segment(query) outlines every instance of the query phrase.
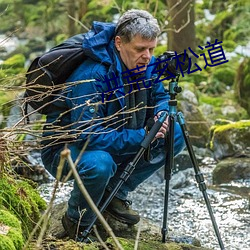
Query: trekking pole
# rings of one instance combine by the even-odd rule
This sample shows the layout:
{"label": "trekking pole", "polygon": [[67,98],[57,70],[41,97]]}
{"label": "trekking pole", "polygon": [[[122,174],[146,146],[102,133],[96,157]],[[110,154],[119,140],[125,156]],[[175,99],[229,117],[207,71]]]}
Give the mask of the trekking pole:
{"label": "trekking pole", "polygon": [[[119,181],[106,200],[102,205],[100,209],[99,209],[101,213],[105,210],[116,194],[124,182],[127,180],[134,170],[138,162],[155,137],[155,136],[161,127],[163,123],[167,117],[167,112],[162,112],[159,118],[155,123],[150,131],[140,145],[141,147],[140,149],[134,158],[126,167],[122,173]],[[91,231],[97,219],[97,218],[96,214],[93,220],[84,232],[82,233],[83,239],[86,239]]]}
{"label": "trekking pole", "polygon": [[163,216],[162,237],[162,242],[164,243],[166,242],[167,226],[168,207],[169,189],[169,184],[171,177],[174,164],[174,125],[176,116],[181,127],[182,132],[188,151],[190,158],[194,168],[196,180],[199,186],[199,188],[202,193],[210,216],[213,226],[214,230],[218,240],[221,250],[225,250],[216,221],[214,216],[208,196],[206,190],[206,185],[204,181],[204,177],[199,169],[198,165],[189,137],[188,131],[187,131],[184,118],[181,112],[177,113],[176,109],[177,105],[177,100],[175,99],[176,95],[182,91],[181,87],[178,86],[178,81],[179,77],[177,76],[176,80],[172,79],[169,84],[169,92],[170,96],[169,105],[169,112],[168,116],[169,122],[169,129],[168,134],[166,138],[166,146],[167,152],[166,150],[165,173],[165,189],[164,212]]}

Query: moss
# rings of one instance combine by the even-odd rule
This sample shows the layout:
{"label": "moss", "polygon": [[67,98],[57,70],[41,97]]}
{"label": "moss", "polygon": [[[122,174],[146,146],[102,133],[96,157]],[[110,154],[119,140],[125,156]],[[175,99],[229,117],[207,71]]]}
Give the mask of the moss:
{"label": "moss", "polygon": [[0,206],[3,206],[16,216],[21,222],[23,233],[25,238],[27,238],[29,234],[33,229],[35,224],[40,218],[40,211],[45,209],[46,205],[45,201],[40,197],[38,193],[31,185],[26,182],[22,180],[15,180],[8,176],[1,176],[4,177],[0,179]]}
{"label": "moss", "polygon": [[[233,131],[235,135],[235,139],[239,142],[246,143],[250,141],[250,133],[246,133],[245,131],[249,130],[250,126],[250,120],[241,120],[243,121],[233,122],[223,125],[215,125],[211,127],[210,132],[210,139],[211,137],[210,144],[210,148],[211,150],[215,149],[213,144],[216,136],[218,142],[219,140],[221,144],[227,144],[229,148],[231,147],[233,151],[233,149],[234,145],[230,142],[230,137],[224,135],[227,135]],[[229,141],[225,141],[226,140],[227,140]]]}
{"label": "moss", "polygon": [[[146,241],[148,240],[140,241],[139,239],[138,249],[141,250],[153,250],[151,249],[158,250],[197,250],[201,249],[205,250],[205,248],[193,246],[193,245],[179,243],[171,242],[163,243],[160,241],[150,240]],[[133,250],[134,248],[135,242],[133,239],[129,239],[119,238],[118,239],[124,250]],[[110,237],[107,241],[109,243],[113,245],[113,241]]]}
{"label": "moss", "polygon": [[224,102],[224,101],[223,97],[213,97],[206,95],[201,95],[199,98],[200,103],[206,103],[211,105],[215,107],[220,107],[221,109],[221,107]]}
{"label": "moss", "polygon": [[23,68],[25,63],[25,58],[23,54],[17,54],[13,56],[4,61],[3,65],[2,63],[2,67],[3,71],[5,69],[14,68],[12,67],[19,68]]}
{"label": "moss", "polygon": [[12,240],[6,235],[1,235],[0,233],[0,249],[7,250],[16,250],[16,249]]}
{"label": "moss", "polygon": [[11,227],[18,229],[16,230],[21,230],[21,225],[20,221],[15,217],[17,216],[15,216],[6,210],[2,209],[0,211],[0,221],[4,224]]}
{"label": "moss", "polygon": [[228,130],[235,129],[241,129],[239,130],[243,129],[248,128],[250,127],[250,121],[246,121],[248,120],[244,121],[241,121],[233,123],[230,123],[225,125],[219,126],[215,126],[214,134],[215,133],[224,132]]}
{"label": "moss", "polygon": [[22,235],[22,231],[21,230],[19,231],[15,231],[17,230],[13,228],[11,229],[10,230],[7,236],[11,239],[16,249],[21,249],[24,244],[24,240]]}
{"label": "moss", "polygon": [[4,249],[8,250],[9,249],[21,249],[23,245],[24,242],[22,234],[21,224],[19,220],[12,214],[9,211],[1,209],[0,212],[0,222],[2,225],[10,227],[8,230],[7,234],[1,235],[0,233],[0,249]]}
{"label": "moss", "polygon": [[234,80],[236,73],[235,71],[228,67],[219,67],[215,69],[213,73],[213,79],[225,84],[229,86],[232,86],[234,82]]}

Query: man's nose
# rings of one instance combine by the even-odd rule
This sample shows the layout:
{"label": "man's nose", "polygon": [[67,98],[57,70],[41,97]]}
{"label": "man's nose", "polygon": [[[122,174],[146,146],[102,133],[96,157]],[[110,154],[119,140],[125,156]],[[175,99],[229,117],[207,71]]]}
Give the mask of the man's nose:
{"label": "man's nose", "polygon": [[150,51],[149,50],[145,50],[142,56],[144,59],[150,59],[151,57]]}

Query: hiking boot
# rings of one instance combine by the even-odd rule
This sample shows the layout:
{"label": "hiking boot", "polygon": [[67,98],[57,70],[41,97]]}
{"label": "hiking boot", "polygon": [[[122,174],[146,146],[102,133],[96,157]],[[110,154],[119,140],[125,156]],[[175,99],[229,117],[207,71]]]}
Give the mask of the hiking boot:
{"label": "hiking boot", "polygon": [[66,233],[65,237],[66,236],[67,236],[71,239],[76,240],[74,241],[81,242],[90,243],[98,240],[97,239],[97,238],[91,234],[85,239],[82,235],[86,228],[86,227],[81,226],[70,218],[68,216],[66,212],[62,218],[62,224]]}
{"label": "hiking boot", "polygon": [[132,201],[126,200],[122,200],[116,197],[113,198],[113,199],[107,207],[105,211],[117,220],[121,222],[126,224],[131,225],[137,224],[140,220],[140,217],[138,213],[130,208],[131,204],[132,206]]}

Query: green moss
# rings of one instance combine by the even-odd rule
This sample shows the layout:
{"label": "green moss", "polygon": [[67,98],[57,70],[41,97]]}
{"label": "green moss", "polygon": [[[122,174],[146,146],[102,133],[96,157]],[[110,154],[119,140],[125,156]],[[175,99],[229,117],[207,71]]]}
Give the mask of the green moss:
{"label": "green moss", "polygon": [[1,209],[0,212],[0,224],[10,227],[8,230],[8,233],[5,235],[0,235],[5,237],[0,237],[0,249],[21,249],[24,243],[23,237],[22,234],[21,224],[19,220],[12,214],[9,211]]}
{"label": "green moss", "polygon": [[214,133],[218,133],[227,131],[233,129],[241,130],[242,129],[249,128],[250,126],[250,121],[246,121],[248,120],[244,121],[241,121],[233,123],[225,124],[227,125],[223,125],[219,126],[221,125],[215,126],[215,128]]}
{"label": "green moss", "polygon": [[21,231],[16,231],[16,229],[12,228],[11,228],[7,236],[11,239],[16,249],[21,249],[24,244],[23,236],[22,235],[22,231],[20,230]]}
{"label": "green moss", "polygon": [[17,216],[15,216],[6,210],[1,209],[0,212],[0,221],[4,224],[11,227],[18,229],[16,230],[21,230],[21,225],[20,221],[15,217]]}
{"label": "green moss", "polygon": [[[151,240],[145,241],[147,240],[141,241],[139,239],[138,249],[141,250],[153,250],[151,249],[158,250],[195,250],[204,249],[206,248],[198,247],[197,247],[193,245],[178,243],[173,242],[163,243],[160,241]],[[124,250],[133,250],[134,248],[135,242],[133,239],[129,239],[119,238],[118,239]],[[110,238],[105,242],[110,243],[113,245],[113,240]]]}
{"label": "green moss", "polygon": [[220,82],[225,84],[229,86],[232,86],[234,82],[234,79],[236,74],[235,70],[230,69],[232,68],[226,67],[218,67],[217,69],[216,67],[213,73],[213,79],[216,80],[220,81]]}
{"label": "green moss", "polygon": [[7,176],[3,176],[5,177],[0,179],[0,206],[4,207],[13,213],[21,222],[23,232],[25,239],[33,229],[35,224],[40,218],[40,211],[45,209],[46,205],[45,201],[41,198],[37,191],[28,183],[22,180],[15,180]]}
{"label": "green moss", "polygon": [[3,71],[5,69],[14,68],[12,67],[19,68],[23,68],[25,63],[25,58],[23,54],[17,54],[13,56],[4,61],[3,65],[2,63],[2,67]]}
{"label": "green moss", "polygon": [[199,100],[201,104],[204,103],[212,105],[212,106],[221,108],[221,107],[224,102],[224,101],[223,97],[213,97],[206,95],[201,95],[199,98]]}
{"label": "green moss", "polygon": [[1,235],[0,233],[0,249],[5,250],[16,250],[15,246],[12,240],[6,235]]}
{"label": "green moss", "polygon": [[214,148],[213,141],[214,143],[215,137],[222,143],[226,144],[233,149],[234,145],[230,142],[230,136],[224,136],[234,130],[235,138],[240,142],[246,142],[246,143],[250,141],[250,133],[245,133],[246,130],[249,130],[250,126],[250,120],[241,120],[243,121],[233,122],[223,125],[215,125],[211,127],[210,132],[210,141],[209,146],[212,151]]}

